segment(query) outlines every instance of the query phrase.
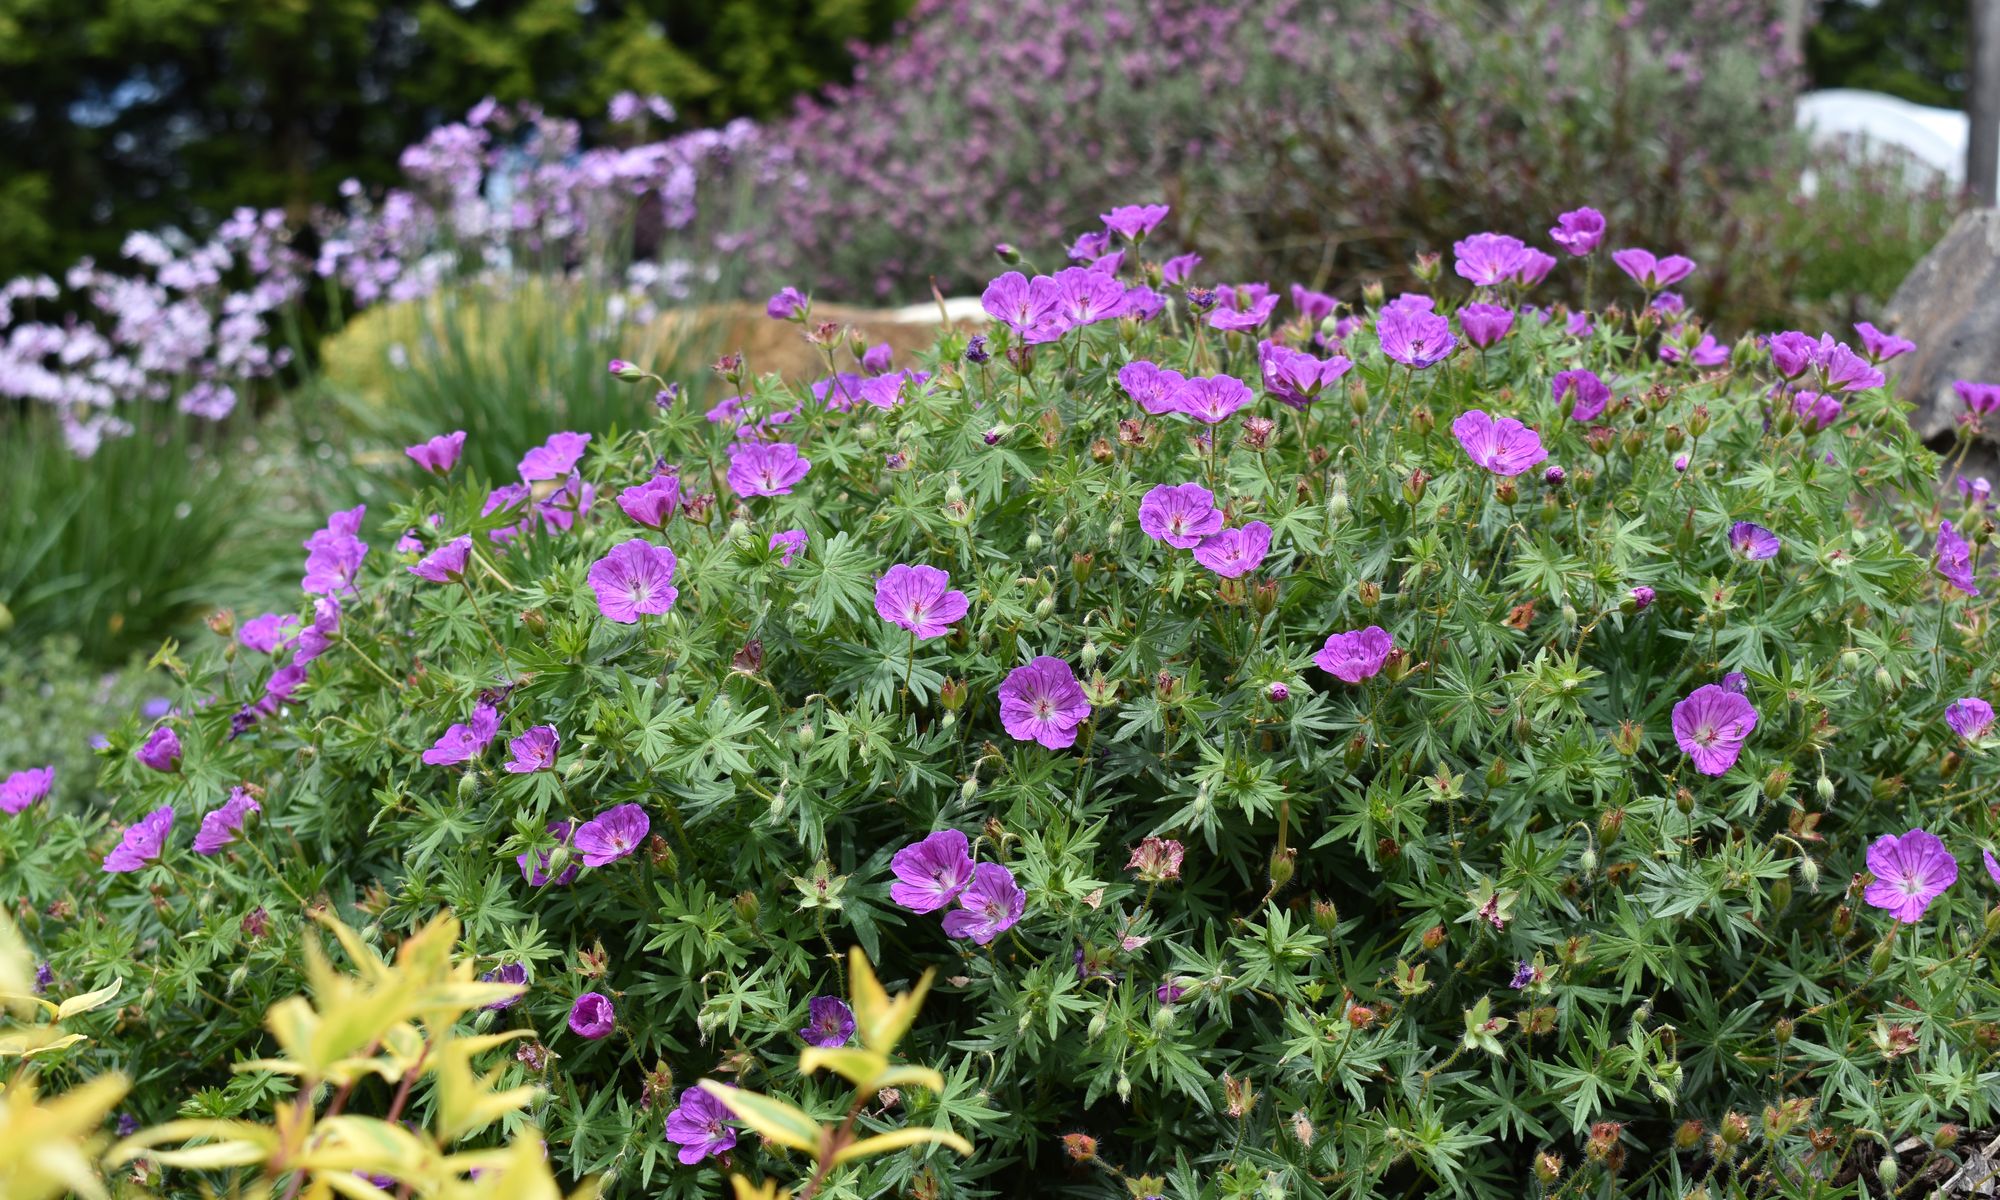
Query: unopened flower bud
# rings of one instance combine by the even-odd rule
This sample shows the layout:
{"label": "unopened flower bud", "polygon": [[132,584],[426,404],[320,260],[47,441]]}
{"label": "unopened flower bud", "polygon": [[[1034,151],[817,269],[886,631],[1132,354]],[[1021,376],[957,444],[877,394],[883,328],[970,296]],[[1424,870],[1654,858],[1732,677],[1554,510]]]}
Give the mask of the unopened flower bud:
{"label": "unopened flower bud", "polygon": [[1411,413],[1411,424],[1420,437],[1428,437],[1433,431],[1435,427],[1435,416],[1427,406],[1420,406]]}
{"label": "unopened flower bud", "polygon": [[758,896],[753,892],[746,890],[736,895],[733,906],[737,917],[746,924],[755,926],[760,913],[760,902]]}
{"label": "unopened flower bud", "polygon": [[1409,504],[1415,505],[1423,499],[1430,477],[1422,468],[1417,468],[1403,481],[1403,493]]}
{"label": "unopened flower bud", "polygon": [[1266,579],[1258,582],[1252,589],[1251,600],[1253,609],[1262,616],[1268,616],[1275,610],[1278,593],[1278,581],[1274,579]]}
{"label": "unopened flower bud", "polygon": [[1689,1119],[1679,1123],[1674,1136],[1674,1145],[1677,1150],[1685,1152],[1700,1147],[1705,1131],[1701,1121]]}
{"label": "unopened flower bud", "polygon": [[966,778],[961,786],[960,791],[960,803],[969,803],[978,795],[979,785],[977,775]]}
{"label": "unopened flower bud", "polygon": [[1608,846],[1616,842],[1621,834],[1626,818],[1625,810],[1621,808],[1612,808],[1601,814],[1597,826],[1598,838],[1601,843]]}
{"label": "unopened flower bud", "polygon": [[1534,1171],[1537,1181],[1545,1187],[1553,1187],[1561,1178],[1564,1167],[1564,1161],[1560,1156],[1548,1151],[1542,1151],[1537,1154],[1534,1161]]}
{"label": "unopened flower bud", "polygon": [[1025,539],[1025,547],[1026,553],[1032,556],[1040,553],[1044,544],[1042,536],[1038,531],[1032,529]]}
{"label": "unopened flower bud", "polygon": [[1065,1155],[1073,1161],[1079,1163],[1085,1163],[1095,1160],[1098,1152],[1098,1144],[1095,1138],[1083,1133],[1062,1134],[1061,1142]]}
{"label": "unopened flower bud", "polygon": [[1297,852],[1294,847],[1286,847],[1273,853],[1269,861],[1269,876],[1272,890],[1284,887],[1294,877]]}
{"label": "unopened flower bud", "polygon": [[1447,932],[1444,926],[1440,924],[1426,929],[1421,938],[1421,944],[1426,951],[1435,950],[1444,945],[1447,939]]}

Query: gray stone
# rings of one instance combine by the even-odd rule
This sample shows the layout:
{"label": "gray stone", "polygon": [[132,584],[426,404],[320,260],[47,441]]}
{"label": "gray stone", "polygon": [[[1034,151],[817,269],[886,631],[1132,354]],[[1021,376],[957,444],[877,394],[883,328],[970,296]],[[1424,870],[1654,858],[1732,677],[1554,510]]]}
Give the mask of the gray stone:
{"label": "gray stone", "polygon": [[1953,380],[1966,379],[2000,383],[2000,209],[1969,210],[1959,217],[1941,241],[1919,263],[1898,288],[1883,315],[1882,327],[1916,342],[1917,350],[1891,362],[1887,370],[1897,393],[1914,406],[1909,419],[1914,430],[1927,441],[1949,440],[1964,408],[1951,387]]}

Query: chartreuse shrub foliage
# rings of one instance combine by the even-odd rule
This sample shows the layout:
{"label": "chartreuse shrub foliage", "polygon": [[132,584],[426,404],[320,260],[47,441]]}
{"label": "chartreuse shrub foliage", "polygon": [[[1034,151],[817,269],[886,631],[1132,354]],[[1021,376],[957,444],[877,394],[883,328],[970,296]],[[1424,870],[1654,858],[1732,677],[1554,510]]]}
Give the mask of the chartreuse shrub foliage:
{"label": "chartreuse shrub foliage", "polygon": [[[556,1187],[692,1200],[727,1188],[833,1196],[1849,1196],[1946,1181],[2000,1099],[1995,867],[1991,525],[1978,488],[1944,492],[1871,361],[1900,347],[1788,334],[1728,344],[1658,291],[1695,265],[1624,250],[1596,273],[1620,307],[1583,315],[1528,308],[1523,281],[1606,253],[1591,213],[1563,217],[1558,265],[1497,234],[1465,238],[1429,291],[1346,311],[1311,293],[1221,286],[1141,238],[1158,212],[1113,213],[1124,252],[1050,278],[1003,274],[986,295],[994,322],[905,364],[863,355],[796,295],[771,304],[826,352],[830,378],[794,388],[727,358],[712,408],[615,362],[647,418],[632,430],[475,451],[444,430],[412,450],[401,500],[335,513],[306,546],[297,611],[217,618],[215,636],[156,657],[173,713],[108,731],[97,804],[40,797],[36,778],[9,780],[0,869],[53,996],[120,986],[77,1043],[38,1057],[38,1087],[59,1096],[115,1071],[134,1082],[118,1113],[160,1131],[126,1143],[113,1186],[175,1196],[258,1188],[292,1170],[241,1123],[360,1121],[414,1157],[500,1163],[540,1131]],[[454,981],[394,1022],[329,990],[316,930],[338,913],[357,988],[420,960]],[[344,1030],[344,1048],[303,1054],[307,1011]],[[467,1080],[508,1101],[463,1118]]]}

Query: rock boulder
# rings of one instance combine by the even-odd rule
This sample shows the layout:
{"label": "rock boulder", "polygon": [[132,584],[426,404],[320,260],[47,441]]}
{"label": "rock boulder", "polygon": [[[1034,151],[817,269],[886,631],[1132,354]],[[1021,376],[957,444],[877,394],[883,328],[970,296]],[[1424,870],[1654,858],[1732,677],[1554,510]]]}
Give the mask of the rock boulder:
{"label": "rock boulder", "polygon": [[1964,408],[1950,385],[1960,379],[2000,382],[2000,209],[1975,209],[1962,214],[1940,242],[1920,262],[1898,288],[1884,314],[1883,327],[1915,342],[1918,349],[1890,363],[1889,373],[1899,395],[1912,404],[1911,425],[1927,441],[1949,440]]}

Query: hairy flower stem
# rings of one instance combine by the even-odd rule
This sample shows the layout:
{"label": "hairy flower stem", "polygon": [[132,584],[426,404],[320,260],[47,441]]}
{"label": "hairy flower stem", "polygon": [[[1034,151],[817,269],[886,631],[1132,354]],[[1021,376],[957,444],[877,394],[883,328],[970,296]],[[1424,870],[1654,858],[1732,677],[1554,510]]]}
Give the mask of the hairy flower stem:
{"label": "hairy flower stem", "polygon": [[498,638],[485,616],[476,594],[468,581],[462,579],[461,583],[474,610],[476,618],[500,657],[508,680],[512,681],[515,677],[515,672],[505,646]]}

